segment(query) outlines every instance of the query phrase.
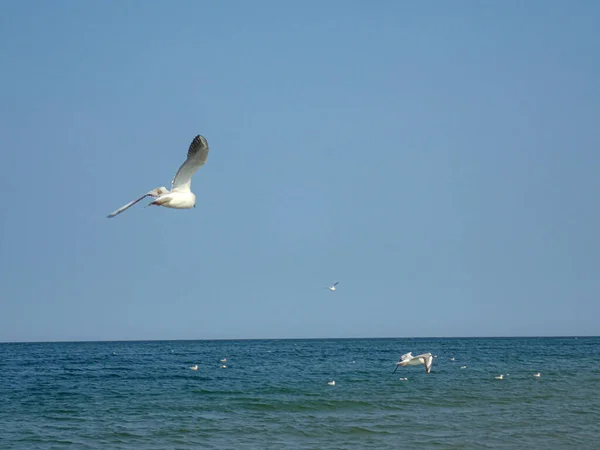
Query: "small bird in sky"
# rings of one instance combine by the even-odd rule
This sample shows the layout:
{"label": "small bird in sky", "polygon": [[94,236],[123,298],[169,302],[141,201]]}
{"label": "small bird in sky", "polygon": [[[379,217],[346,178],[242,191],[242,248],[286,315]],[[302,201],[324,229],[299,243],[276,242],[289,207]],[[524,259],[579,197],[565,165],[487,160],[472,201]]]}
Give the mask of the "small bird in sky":
{"label": "small bird in sky", "polygon": [[196,199],[195,194],[191,192],[191,179],[197,170],[204,165],[207,159],[209,148],[207,141],[203,136],[197,135],[193,140],[188,150],[186,161],[180,167],[172,181],[172,190],[170,191],[164,187],[155,188],[137,199],[128,203],[120,208],[111,213],[106,217],[111,218],[117,215],[149,196],[155,199],[147,206],[154,205],[178,209],[188,209],[195,207]]}
{"label": "small bird in sky", "polygon": [[333,283],[333,285],[328,287],[329,290],[331,291],[335,291],[336,289],[336,287],[339,282],[336,281],[337,282]]}

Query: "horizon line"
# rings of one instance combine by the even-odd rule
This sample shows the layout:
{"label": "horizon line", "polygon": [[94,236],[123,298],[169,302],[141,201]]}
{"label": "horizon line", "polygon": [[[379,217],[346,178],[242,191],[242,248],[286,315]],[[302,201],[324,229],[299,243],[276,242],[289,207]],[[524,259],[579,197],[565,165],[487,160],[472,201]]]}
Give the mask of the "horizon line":
{"label": "horizon line", "polygon": [[43,340],[21,341],[17,340],[13,341],[0,341],[0,344],[34,344],[57,343],[104,343],[137,342],[186,342],[209,341],[267,341],[290,340],[340,340],[397,339],[524,339],[547,338],[557,339],[558,338],[598,338],[598,335],[515,335],[513,336],[428,336],[410,337],[406,336],[356,337],[296,337],[274,338],[200,338],[194,339],[190,338],[174,339],[116,339],[94,340]]}

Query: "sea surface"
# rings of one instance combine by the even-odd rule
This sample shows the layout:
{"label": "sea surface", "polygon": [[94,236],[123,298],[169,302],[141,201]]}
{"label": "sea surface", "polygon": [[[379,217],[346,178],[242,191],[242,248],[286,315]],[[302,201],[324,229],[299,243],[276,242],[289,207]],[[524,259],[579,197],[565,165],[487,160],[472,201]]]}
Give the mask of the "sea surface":
{"label": "sea surface", "polygon": [[[29,343],[0,344],[0,449],[70,448],[79,449],[304,449],[470,448],[600,449],[600,338],[563,338],[365,339]],[[431,373],[426,374],[423,366],[403,367],[392,373],[400,355],[407,352],[436,354]],[[504,380],[494,379],[504,373]]]}

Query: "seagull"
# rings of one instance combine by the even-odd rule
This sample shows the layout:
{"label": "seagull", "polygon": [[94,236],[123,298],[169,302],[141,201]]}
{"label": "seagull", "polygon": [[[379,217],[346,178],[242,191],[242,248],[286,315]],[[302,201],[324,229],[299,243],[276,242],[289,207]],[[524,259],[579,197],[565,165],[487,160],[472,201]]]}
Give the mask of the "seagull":
{"label": "seagull", "polygon": [[539,372],[537,373],[532,376],[539,378],[541,377],[541,373]]}
{"label": "seagull", "polygon": [[154,205],[180,209],[188,209],[195,207],[196,197],[190,190],[192,177],[198,169],[204,165],[207,159],[209,148],[206,139],[202,136],[198,135],[193,140],[189,148],[186,161],[180,167],[172,181],[172,189],[170,191],[164,187],[158,187],[148,192],[139,198],[130,202],[109,214],[107,217],[111,218],[117,215],[149,196],[155,199],[146,206]]}
{"label": "seagull", "polygon": [[219,361],[223,363],[226,362],[227,362],[227,358],[224,358]]}
{"label": "seagull", "polygon": [[193,365],[195,366],[191,366],[190,369],[194,371],[197,371],[198,369],[198,365]]}
{"label": "seagull", "polygon": [[334,380],[330,381],[329,380],[327,384],[331,386],[334,386],[336,384]]}
{"label": "seagull", "polygon": [[495,377],[495,379],[500,380],[501,380],[505,377],[504,376],[503,374],[500,375]]}
{"label": "seagull", "polygon": [[412,355],[412,352],[402,355],[400,359],[396,364],[396,369],[393,371],[395,372],[399,366],[416,365],[424,364],[426,373],[429,374],[432,366],[433,358],[431,353],[426,353],[415,356]]}
{"label": "seagull", "polygon": [[336,289],[336,285],[340,282],[337,282],[333,283],[333,285],[327,288],[331,291],[335,291]]}

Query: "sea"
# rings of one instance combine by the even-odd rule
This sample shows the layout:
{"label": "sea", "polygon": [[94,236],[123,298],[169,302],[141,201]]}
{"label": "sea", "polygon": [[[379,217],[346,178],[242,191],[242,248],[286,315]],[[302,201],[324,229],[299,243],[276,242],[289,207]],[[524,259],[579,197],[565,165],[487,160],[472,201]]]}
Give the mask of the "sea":
{"label": "sea", "polygon": [[[419,338],[236,340],[34,343],[0,343],[0,449],[439,449],[567,449],[600,449],[600,337],[545,337],[541,338]],[[396,367],[395,362],[406,352],[418,353],[431,352],[435,357],[430,375],[422,366]]]}

